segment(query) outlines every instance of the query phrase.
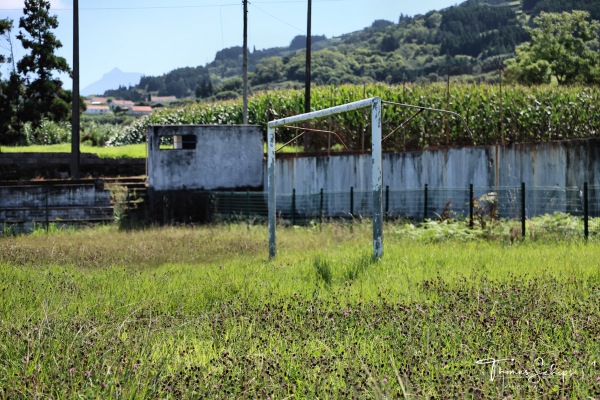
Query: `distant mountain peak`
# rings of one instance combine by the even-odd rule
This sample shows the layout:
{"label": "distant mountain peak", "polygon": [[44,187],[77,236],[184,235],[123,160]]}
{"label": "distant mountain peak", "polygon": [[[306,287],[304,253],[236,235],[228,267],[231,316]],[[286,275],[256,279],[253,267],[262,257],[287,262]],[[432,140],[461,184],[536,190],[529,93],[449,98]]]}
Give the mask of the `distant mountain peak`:
{"label": "distant mountain peak", "polygon": [[138,85],[140,80],[143,75],[142,73],[132,72],[124,72],[117,67],[116,67],[107,73],[105,73],[101,79],[93,83],[81,90],[81,95],[87,96],[90,95],[101,95],[108,90],[117,89],[121,86],[133,86]]}

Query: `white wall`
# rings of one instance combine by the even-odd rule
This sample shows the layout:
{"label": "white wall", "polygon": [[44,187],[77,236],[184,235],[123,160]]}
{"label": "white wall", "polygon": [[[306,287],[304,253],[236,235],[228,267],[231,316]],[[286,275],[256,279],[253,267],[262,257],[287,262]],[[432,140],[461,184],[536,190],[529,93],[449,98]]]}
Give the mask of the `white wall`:
{"label": "white wall", "polygon": [[[147,171],[149,187],[157,191],[164,190],[198,189],[211,190],[255,187],[260,188],[263,183],[263,142],[260,127],[249,125],[243,126],[235,125],[155,125],[149,127],[148,140],[148,160]],[[196,137],[196,148],[192,150],[180,149],[160,149],[159,145],[161,136],[192,135]]]}

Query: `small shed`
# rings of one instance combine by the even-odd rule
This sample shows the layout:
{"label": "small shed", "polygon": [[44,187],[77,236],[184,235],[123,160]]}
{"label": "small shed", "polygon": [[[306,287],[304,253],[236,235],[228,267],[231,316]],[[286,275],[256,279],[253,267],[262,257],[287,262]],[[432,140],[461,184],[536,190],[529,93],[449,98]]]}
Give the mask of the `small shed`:
{"label": "small shed", "polygon": [[150,125],[148,133],[148,145],[147,172],[149,189],[156,191],[261,189],[263,185],[263,160],[264,154],[263,135],[259,126],[253,125]]}

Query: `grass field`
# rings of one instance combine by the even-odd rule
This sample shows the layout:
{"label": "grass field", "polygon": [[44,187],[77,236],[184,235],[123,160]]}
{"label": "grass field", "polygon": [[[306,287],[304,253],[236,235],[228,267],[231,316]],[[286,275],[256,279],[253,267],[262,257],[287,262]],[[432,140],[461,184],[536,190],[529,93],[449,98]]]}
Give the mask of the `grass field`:
{"label": "grass field", "polygon": [[[81,144],[80,149],[81,153],[94,153],[103,158],[145,158],[147,155],[146,143],[142,144],[129,145],[110,147],[100,147]],[[44,153],[49,152],[54,152],[67,153],[71,151],[71,144],[57,144],[55,145],[41,145],[19,146],[12,147],[6,146],[2,146],[0,149],[3,152],[40,152]]]}
{"label": "grass field", "polygon": [[506,398],[587,399],[600,397],[600,246],[578,240],[544,240],[508,243],[480,240],[427,243],[406,237],[395,225],[385,225],[385,256],[377,262],[371,258],[371,225],[332,223],[321,226],[278,228],[278,257],[268,261],[267,227],[241,224],[194,227],[175,227],[128,231],[110,227],[5,238],[0,238],[0,399],[37,398],[260,398],[264,399],[305,398]]}
{"label": "grass field", "polygon": [[[143,158],[147,157],[147,147],[145,143],[137,144],[108,147],[89,146],[91,145],[81,144],[80,151],[83,153],[93,153],[102,158]],[[41,153],[53,152],[66,153],[71,152],[71,144],[58,144],[54,145],[41,145],[19,146],[4,146],[0,147],[0,152],[43,152]],[[287,153],[302,152],[304,148],[297,146],[288,145],[280,150],[280,152]],[[266,154],[266,142],[263,147]],[[336,146],[334,149],[337,150]]]}

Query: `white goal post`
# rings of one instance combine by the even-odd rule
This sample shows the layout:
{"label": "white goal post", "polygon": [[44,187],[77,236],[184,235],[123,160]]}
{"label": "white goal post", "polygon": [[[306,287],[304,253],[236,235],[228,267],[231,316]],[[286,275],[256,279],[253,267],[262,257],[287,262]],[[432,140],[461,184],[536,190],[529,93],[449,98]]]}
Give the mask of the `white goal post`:
{"label": "white goal post", "polygon": [[372,185],[373,207],[373,254],[375,258],[380,258],[383,254],[383,199],[382,154],[382,101],[380,97],[374,97],[326,109],[275,120],[268,122],[268,218],[269,240],[269,257],[274,258],[276,254],[276,204],[275,181],[275,131],[277,127],[329,116],[336,114],[371,107],[372,145]]}

